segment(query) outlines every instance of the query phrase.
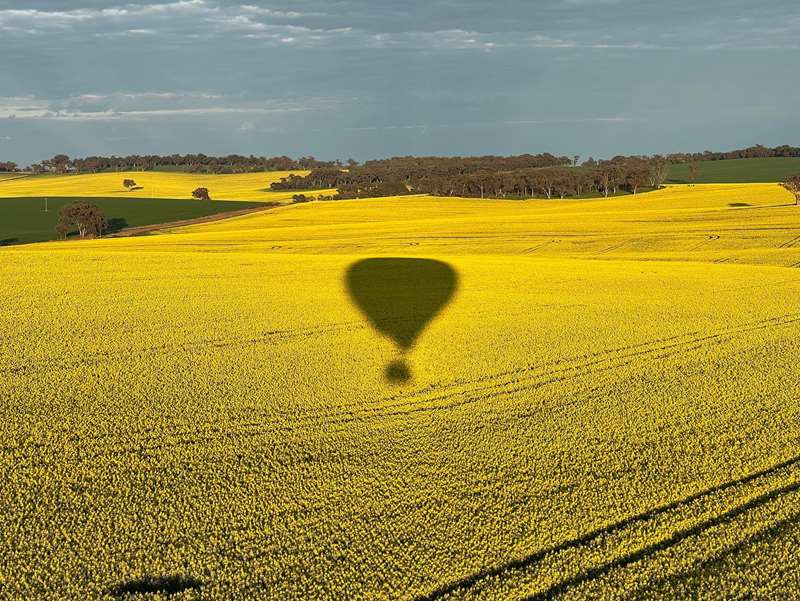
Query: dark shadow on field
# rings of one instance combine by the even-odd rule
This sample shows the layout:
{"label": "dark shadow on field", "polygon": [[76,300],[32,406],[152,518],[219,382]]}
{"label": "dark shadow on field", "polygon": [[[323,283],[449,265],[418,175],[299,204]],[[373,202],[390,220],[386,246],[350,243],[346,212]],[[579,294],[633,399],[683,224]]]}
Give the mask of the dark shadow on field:
{"label": "dark shadow on field", "polygon": [[202,582],[194,578],[181,576],[149,577],[150,576],[126,582],[112,587],[107,591],[113,596],[119,598],[126,598],[130,595],[156,593],[168,596],[174,595],[189,590],[198,590],[203,586]]}
{"label": "dark shadow on field", "polygon": [[19,238],[7,238],[3,239],[0,239],[0,246],[5,246],[12,245],[16,244],[20,242]]}
{"label": "dark shadow on field", "polygon": [[114,217],[116,218],[109,218],[107,221],[108,224],[105,233],[114,233],[128,227],[128,221],[124,218]]}
{"label": "dark shadow on field", "polygon": [[[449,264],[438,260],[415,258],[370,258],[355,262],[348,269],[346,276],[346,285],[353,301],[366,316],[377,331],[393,340],[402,354],[409,352],[419,336],[429,322],[448,304],[457,288],[459,276]],[[392,362],[387,368],[386,376],[389,381],[397,383],[408,381],[411,376],[408,365],[401,359]]]}
{"label": "dark shadow on field", "polygon": [[789,207],[797,207],[798,205],[793,202],[789,203],[776,204],[762,205],[755,205],[744,203],[729,203],[728,206],[732,208],[741,208],[764,209],[769,209]]}
{"label": "dark shadow on field", "polygon": [[[623,532],[627,527],[642,523],[710,496],[776,474],[780,471],[800,465],[800,454],[766,468],[697,492],[682,499],[669,502],[623,519],[523,557],[513,559],[503,564],[487,568],[440,587],[429,594],[415,597],[415,601],[436,601],[502,577],[519,570],[534,568],[549,556],[597,542],[608,536]],[[543,601],[559,597],[574,588],[640,561],[650,558],[692,537],[700,535],[709,530],[728,523],[752,510],[800,490],[800,482],[795,482],[768,491],[720,514],[681,529],[648,546],[614,558],[602,564],[593,566],[553,584],[543,591],[527,597],[526,601]]]}

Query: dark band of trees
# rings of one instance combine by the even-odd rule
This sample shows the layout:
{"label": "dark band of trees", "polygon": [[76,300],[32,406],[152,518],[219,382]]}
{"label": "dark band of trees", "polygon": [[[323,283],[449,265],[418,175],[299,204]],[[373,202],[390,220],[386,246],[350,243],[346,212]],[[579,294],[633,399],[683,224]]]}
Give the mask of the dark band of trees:
{"label": "dark band of trees", "polygon": [[760,145],[756,145],[747,148],[724,152],[713,152],[707,150],[701,153],[675,153],[666,155],[666,159],[671,163],[681,163],[724,160],[755,158],[787,158],[800,157],[800,147],[795,147],[787,145],[783,145],[775,147],[767,147]]}
{"label": "dark band of trees", "polygon": [[312,170],[306,177],[292,175],[270,185],[274,190],[307,190],[337,188],[337,199],[374,197],[421,193],[448,196],[510,198],[534,197],[559,198],[593,195],[613,195],[624,189],[634,194],[645,188],[659,188],[666,178],[668,163],[664,157],[618,157],[609,161],[596,162],[591,158],[578,167],[575,159],[544,154],[511,157],[441,158],[434,157],[422,158],[405,157],[378,161],[370,161],[346,170],[330,168]]}
{"label": "dark band of trees", "polygon": [[[306,170],[324,167],[345,166],[341,162],[319,161],[312,157],[303,157],[295,159],[285,156],[267,158],[263,157],[232,155],[218,157],[196,154],[160,156],[156,155],[133,155],[122,157],[112,157],[94,156],[77,159],[72,159],[62,153],[51,158],[30,166],[27,170],[36,173],[88,173],[122,171],[145,171],[172,170],[196,173],[240,173],[270,171]],[[0,162],[0,171],[12,172],[20,170],[14,162]]]}
{"label": "dark band of trees", "polygon": [[[341,174],[341,169],[360,167],[356,161],[320,161],[311,156],[294,159],[287,156],[263,157],[238,155],[210,156],[201,153],[181,155],[132,155],[121,157],[92,156],[72,159],[66,155],[60,154],[24,169],[15,163],[0,161],[0,172],[69,173],[88,173],[118,171],[132,171],[175,170],[196,173],[238,173],[268,171],[319,170],[315,178],[325,178],[325,185],[310,185],[292,180],[280,185],[282,189],[307,189],[338,186],[329,185],[333,173]],[[451,158],[429,157],[406,157],[365,162],[361,167],[377,174],[400,169],[407,174],[403,178],[417,179],[421,171],[428,176],[442,176],[463,175],[482,171],[507,172],[530,168],[575,165],[577,157],[557,157],[547,153],[536,155],[522,155],[514,157],[459,157]],[[749,158],[800,157],[800,147],[784,145],[773,148],[757,145],[746,148],[725,152],[677,153],[646,158],[653,160],[657,159],[672,163],[682,163]],[[624,158],[642,158],[638,157],[615,157],[614,162]],[[385,181],[385,176],[381,176],[380,181]],[[588,163],[595,163],[591,158]]]}

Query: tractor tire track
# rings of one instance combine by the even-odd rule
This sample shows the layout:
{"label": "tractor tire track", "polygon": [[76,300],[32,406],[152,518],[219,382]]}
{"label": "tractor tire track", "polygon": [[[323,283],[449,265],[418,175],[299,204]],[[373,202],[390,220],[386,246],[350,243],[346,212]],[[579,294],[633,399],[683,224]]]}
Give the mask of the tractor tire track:
{"label": "tractor tire track", "polygon": [[[397,411],[416,411],[419,405],[447,401],[455,397],[467,396],[479,400],[497,396],[497,389],[501,389],[500,394],[513,393],[598,372],[622,367],[643,356],[666,358],[678,353],[691,352],[709,344],[756,331],[800,323],[800,314],[789,314],[779,317],[762,320],[726,330],[701,336],[686,335],[669,339],[675,341],[664,344],[659,341],[636,346],[627,353],[628,347],[621,352],[612,352],[606,357],[589,356],[586,360],[580,360],[555,369],[541,370],[533,366],[502,372],[470,381],[456,383],[446,386],[452,391],[432,396],[421,397],[419,392],[403,397],[394,397],[401,402],[380,405],[371,409],[365,408],[360,411],[364,414],[374,413],[378,416],[397,415]],[[473,386],[467,389],[460,389],[466,386]],[[460,406],[463,401],[454,406]]]}
{"label": "tractor tire track", "polygon": [[[380,399],[367,406],[355,409],[345,404],[306,412],[299,416],[270,416],[264,420],[237,423],[242,429],[215,429],[210,436],[208,428],[198,425],[156,429],[149,428],[136,432],[125,432],[124,437],[137,435],[137,447],[128,447],[131,451],[149,450],[141,444],[151,440],[163,441],[164,434],[186,438],[185,444],[192,444],[191,439],[212,442],[222,436],[232,435],[254,436],[301,430],[324,423],[327,428],[359,422],[365,423],[388,418],[449,410],[499,397],[505,397],[594,374],[619,370],[643,357],[661,359],[698,350],[708,345],[761,330],[789,326],[800,323],[800,314],[787,314],[756,321],[704,335],[694,332],[596,352],[578,355],[543,366],[532,365],[466,380],[458,380],[435,388]],[[64,441],[73,445],[112,440],[112,446],[119,443],[119,434],[104,434]],[[31,445],[0,447],[0,453],[20,454],[17,459],[25,458],[25,450],[41,457],[41,444],[37,443],[36,449]],[[313,330],[314,336],[356,325],[367,327],[367,323],[352,322]],[[241,345],[241,340],[229,345]],[[544,411],[548,407],[541,407],[537,412]]]}
{"label": "tractor tire track", "polygon": [[708,237],[700,242],[694,246],[688,249],[689,252],[697,250],[705,246],[710,242],[715,241],[720,239],[719,235],[713,234],[715,235],[708,235]]}
{"label": "tractor tire track", "polygon": [[797,236],[778,246],[778,248],[791,248],[795,247],[799,242],[800,244],[800,236]]}
{"label": "tractor tire track", "polygon": [[[696,575],[706,570],[730,557],[734,556],[738,552],[780,534],[784,529],[796,527],[800,521],[800,511],[784,519],[763,528],[739,542],[710,557],[699,562],[690,569],[658,579],[649,583],[646,588],[647,593],[662,585],[681,581]],[[644,597],[636,595],[640,598],[648,598]]]}
{"label": "tractor tire track", "polygon": [[686,528],[676,531],[671,535],[653,544],[617,558],[602,565],[591,568],[571,578],[558,583],[539,593],[526,597],[525,601],[544,601],[552,599],[567,592],[573,588],[602,577],[618,569],[622,569],[639,562],[650,558],[661,552],[699,535],[715,527],[730,523],[736,518],[752,510],[800,490],[800,482],[795,482],[760,495],[719,515]]}
{"label": "tractor tire track", "polygon": [[274,343],[292,339],[317,337],[333,333],[343,333],[365,329],[370,325],[365,321],[351,321],[306,328],[266,331],[258,337],[234,340],[223,338],[184,342],[168,343],[120,352],[98,353],[83,356],[72,361],[53,360],[30,363],[20,367],[0,368],[0,374],[25,374],[42,370],[66,370],[88,365],[95,365],[134,355],[145,356],[156,356],[160,354],[175,354],[183,352],[191,352],[205,348],[232,348]]}
{"label": "tractor tire track", "polygon": [[[661,516],[688,508],[695,503],[713,499],[717,495],[724,492],[734,492],[743,487],[800,467],[800,455],[796,455],[768,467],[699,491],[681,499],[671,501],[590,531],[582,535],[497,566],[489,567],[442,586],[425,595],[416,597],[414,601],[436,601],[458,592],[465,592],[486,582],[524,570],[534,568],[546,558],[571,550],[584,548],[609,536],[623,533],[632,526],[649,522]],[[550,599],[590,580],[598,578],[616,569],[624,567],[653,555],[715,526],[728,522],[750,510],[800,490],[800,481],[770,490],[720,514],[675,532],[671,535],[655,543],[612,560],[600,566],[583,571],[572,577],[552,585],[548,589],[527,598],[533,601]]]}

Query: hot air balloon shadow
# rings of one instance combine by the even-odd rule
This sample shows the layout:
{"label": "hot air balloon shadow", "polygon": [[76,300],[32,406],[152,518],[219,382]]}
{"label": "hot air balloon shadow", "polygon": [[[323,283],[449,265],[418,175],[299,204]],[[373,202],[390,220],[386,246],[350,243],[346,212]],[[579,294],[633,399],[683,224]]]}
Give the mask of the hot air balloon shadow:
{"label": "hot air balloon shadow", "polygon": [[459,276],[449,264],[438,260],[415,258],[370,258],[355,262],[349,268],[346,275],[347,288],[353,300],[377,331],[393,340],[401,354],[400,358],[391,362],[387,367],[385,374],[388,380],[395,383],[402,383],[411,379],[411,373],[404,357],[412,348],[428,323],[448,304],[457,288]]}

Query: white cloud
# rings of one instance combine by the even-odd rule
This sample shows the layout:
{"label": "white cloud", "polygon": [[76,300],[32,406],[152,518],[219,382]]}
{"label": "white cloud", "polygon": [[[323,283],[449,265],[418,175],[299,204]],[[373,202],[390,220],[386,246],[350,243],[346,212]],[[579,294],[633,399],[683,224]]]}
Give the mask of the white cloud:
{"label": "white cloud", "polygon": [[243,13],[253,15],[283,19],[295,19],[311,17],[323,17],[328,16],[328,13],[318,12],[308,12],[286,11],[277,10],[251,5],[241,5],[240,8]]}
{"label": "white cloud", "polygon": [[31,97],[0,97],[0,118],[18,118],[37,117],[47,112],[49,106],[47,102]]}
{"label": "white cloud", "polygon": [[638,121],[642,121],[642,119],[629,117],[596,117],[592,118],[573,118],[557,119],[535,120],[522,120],[504,121],[505,124],[514,125],[540,125],[563,124],[596,123],[622,123]]}
{"label": "white cloud", "polygon": [[425,130],[430,128],[430,126],[421,124],[419,125],[397,125],[375,126],[351,127],[343,128],[348,131],[372,131],[395,130]]}
{"label": "white cloud", "polygon": [[138,120],[150,118],[167,117],[193,117],[228,114],[243,115],[262,115],[276,113],[283,113],[302,112],[310,109],[299,107],[205,107],[201,108],[153,109],[149,110],[68,112],[64,111],[42,115],[41,117],[56,120],[83,121]]}
{"label": "white cloud", "polygon": [[213,115],[264,115],[280,113],[294,113],[312,110],[312,106],[281,102],[247,103],[210,93],[149,92],[139,93],[119,92],[111,94],[84,94],[64,99],[43,99],[32,97],[0,97],[0,118],[17,119],[40,119],[64,121],[94,121],[139,120],[168,117],[199,117]]}
{"label": "white cloud", "polygon": [[420,124],[398,125],[378,125],[343,128],[348,131],[361,131],[365,132],[395,130],[417,130],[421,131],[447,129],[461,129],[467,127],[483,128],[488,127],[496,127],[502,125],[546,125],[569,124],[610,123],[622,123],[644,121],[644,119],[633,117],[591,117],[585,118],[540,119],[520,120],[511,120],[498,122],[492,121],[481,121],[463,122],[451,124]]}
{"label": "white cloud", "polygon": [[329,30],[309,28],[285,23],[312,16],[321,17],[325,14],[274,10],[251,5],[225,6],[213,0],[178,0],[169,2],[145,4],[130,4],[100,9],[82,8],[69,10],[13,9],[0,9],[0,31],[20,36],[34,36],[53,33],[90,35],[101,38],[138,36],[167,35],[174,39],[185,38],[194,39],[239,33],[249,38],[271,39],[277,43],[296,40],[297,35],[334,35],[342,29],[336,28]]}
{"label": "white cloud", "polygon": [[[800,18],[777,10],[752,10],[738,14],[712,13],[700,6],[683,8],[681,21],[664,17],[664,12],[654,8],[647,11],[629,11],[625,0],[553,0],[536,8],[510,5],[505,11],[485,11],[480,22],[475,21],[476,10],[455,11],[453,18],[406,20],[381,3],[336,2],[336,11],[320,12],[308,2],[309,11],[266,7],[250,3],[233,4],[219,0],[153,0],[149,3],[127,3],[113,7],[57,10],[34,8],[0,9],[0,35],[29,38],[59,35],[61,41],[91,37],[116,39],[160,36],[164,43],[212,39],[229,44],[243,43],[270,46],[380,48],[440,49],[444,50],[517,48],[621,50],[644,50],[670,48],[726,49],[795,48],[800,30]],[[429,7],[414,5],[408,10],[425,15]],[[384,29],[401,21],[407,27],[389,31]],[[667,47],[656,40],[670,41]],[[438,15],[434,5],[429,12]],[[597,14],[588,18],[593,8]]]}
{"label": "white cloud", "polygon": [[354,27],[338,25],[325,28],[297,24],[298,20],[331,16],[321,12],[282,11],[253,5],[224,6],[213,0],[181,0],[150,4],[133,4],[101,9],[79,9],[56,11],[33,9],[14,9],[0,10],[0,30],[19,35],[33,36],[56,32],[66,35],[71,33],[91,35],[102,38],[167,35],[172,39],[196,39],[238,34],[240,38],[276,45],[287,44],[312,47],[337,44],[345,46],[383,48],[480,49],[518,46],[557,48],[577,46],[577,42],[523,33],[486,33],[456,28],[430,31],[370,32]]}

